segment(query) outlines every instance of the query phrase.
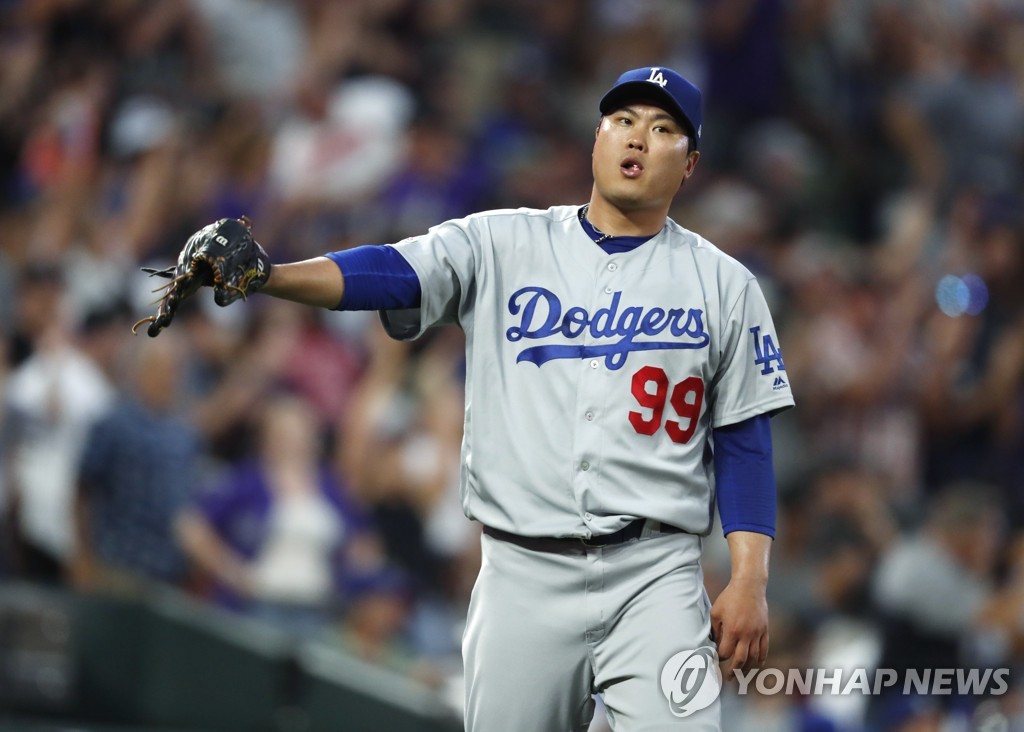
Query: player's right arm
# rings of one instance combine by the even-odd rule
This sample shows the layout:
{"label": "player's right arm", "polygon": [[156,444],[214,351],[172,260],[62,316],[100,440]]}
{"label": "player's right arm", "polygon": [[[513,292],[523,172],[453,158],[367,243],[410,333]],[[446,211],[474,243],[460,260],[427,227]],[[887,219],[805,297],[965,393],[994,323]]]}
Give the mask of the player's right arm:
{"label": "player's right arm", "polygon": [[341,301],[345,290],[345,284],[341,269],[329,258],[324,256],[298,262],[274,265],[267,282],[260,292],[276,297],[308,305],[331,309],[336,308]]}
{"label": "player's right arm", "polygon": [[274,266],[262,291],[277,297],[305,304],[338,310],[412,310],[420,308],[422,291],[419,277],[411,265],[394,245],[365,245],[342,251],[330,252],[321,257],[294,263]]}

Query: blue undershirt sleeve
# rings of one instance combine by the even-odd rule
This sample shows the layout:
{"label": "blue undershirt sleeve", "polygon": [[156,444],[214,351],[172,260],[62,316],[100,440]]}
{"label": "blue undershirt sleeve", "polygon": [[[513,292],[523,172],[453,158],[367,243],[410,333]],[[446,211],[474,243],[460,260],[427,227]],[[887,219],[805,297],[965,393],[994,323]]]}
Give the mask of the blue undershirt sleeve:
{"label": "blue undershirt sleeve", "polygon": [[412,267],[398,251],[388,245],[366,245],[347,250],[328,253],[324,255],[336,263],[344,277],[344,295],[334,310],[386,310],[419,308],[421,299],[421,289],[419,279]]}
{"label": "blue undershirt sleeve", "polygon": [[714,467],[716,482],[718,507],[724,534],[738,530],[749,531],[775,537],[776,511],[776,487],[773,467],[770,419],[766,413],[740,422],[715,429],[713,433],[714,445]]}

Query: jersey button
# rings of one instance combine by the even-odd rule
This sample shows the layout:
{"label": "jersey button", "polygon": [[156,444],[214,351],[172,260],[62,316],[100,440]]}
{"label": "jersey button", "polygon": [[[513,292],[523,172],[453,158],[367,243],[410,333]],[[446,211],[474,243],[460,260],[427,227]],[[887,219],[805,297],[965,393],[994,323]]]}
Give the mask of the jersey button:
{"label": "jersey button", "polygon": [[594,413],[591,411],[589,411],[585,413],[585,417],[587,421],[593,421],[594,417]]}
{"label": "jersey button", "polygon": [[580,467],[582,471],[587,471],[590,469],[590,465],[588,461],[585,461],[581,462]]}
{"label": "jersey button", "polygon": [[612,294],[613,291],[611,287],[606,287],[603,291],[607,294]]}
{"label": "jersey button", "polygon": [[618,269],[618,265],[613,262],[608,264],[608,270],[612,272],[616,271]]}
{"label": "jersey button", "polygon": [[593,370],[594,369],[598,368],[599,362],[595,359],[590,361],[590,366]]}
{"label": "jersey button", "polygon": [[589,512],[584,513],[584,517],[586,521],[590,521],[593,519],[593,515]]}

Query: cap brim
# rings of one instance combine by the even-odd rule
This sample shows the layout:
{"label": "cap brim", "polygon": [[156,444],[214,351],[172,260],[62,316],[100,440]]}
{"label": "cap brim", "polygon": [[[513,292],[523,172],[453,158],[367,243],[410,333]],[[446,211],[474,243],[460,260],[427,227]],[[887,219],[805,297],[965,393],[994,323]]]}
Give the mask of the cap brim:
{"label": "cap brim", "polygon": [[667,92],[659,86],[646,81],[634,81],[619,85],[610,90],[602,99],[599,105],[599,109],[602,115],[606,115],[626,105],[632,101],[648,100],[656,102],[669,112],[687,127],[690,136],[696,145],[695,126],[683,110]]}

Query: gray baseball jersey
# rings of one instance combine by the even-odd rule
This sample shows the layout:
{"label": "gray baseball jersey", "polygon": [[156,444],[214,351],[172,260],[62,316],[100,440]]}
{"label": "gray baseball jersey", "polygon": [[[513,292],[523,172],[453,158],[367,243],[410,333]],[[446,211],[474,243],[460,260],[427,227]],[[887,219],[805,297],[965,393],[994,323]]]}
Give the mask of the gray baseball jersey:
{"label": "gray baseball jersey", "polygon": [[577,206],[558,206],[545,210],[497,210],[439,224],[426,234],[394,245],[417,273],[423,290],[420,309],[381,313],[385,327],[394,338],[413,338],[432,325],[455,321],[465,330],[467,363],[462,499],[466,514],[486,525],[524,536],[585,537],[614,532],[636,518],[656,519],[694,534],[707,534],[712,524],[714,493],[711,429],[790,407],[793,401],[771,316],[757,281],[746,268],[699,236],[670,220],[657,236],[632,251],[608,255],[581,228]]}

